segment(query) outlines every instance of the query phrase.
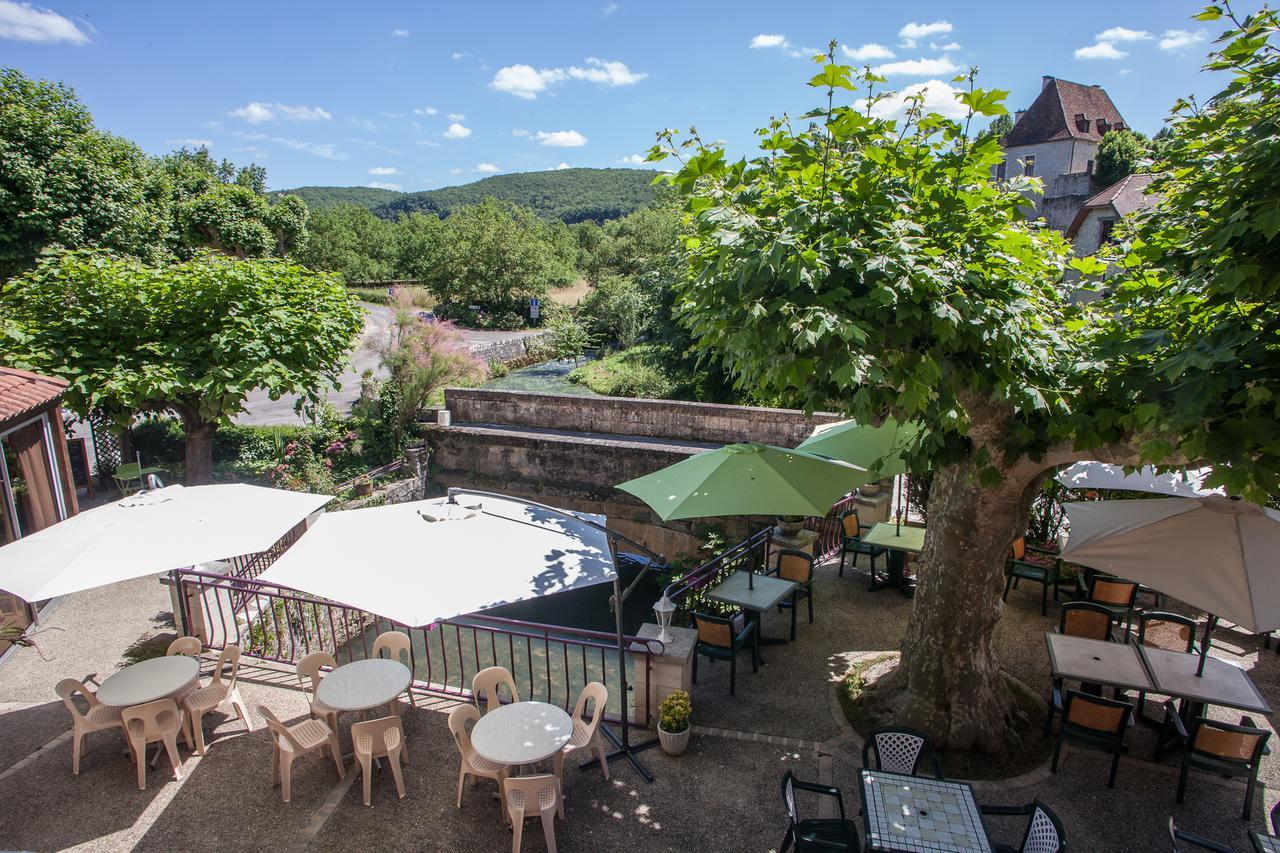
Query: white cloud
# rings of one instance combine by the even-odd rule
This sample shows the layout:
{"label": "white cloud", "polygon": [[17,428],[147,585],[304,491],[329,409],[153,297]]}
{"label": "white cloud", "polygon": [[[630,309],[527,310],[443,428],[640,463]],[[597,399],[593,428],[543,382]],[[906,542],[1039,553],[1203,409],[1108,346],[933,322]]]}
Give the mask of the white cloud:
{"label": "white cloud", "polygon": [[562,162],[555,166],[553,170],[563,170],[572,168],[568,163]]}
{"label": "white cloud", "polygon": [[408,37],[411,33],[407,30],[403,29],[395,29],[390,33],[395,37]]}
{"label": "white cloud", "polygon": [[448,119],[452,121],[459,122],[464,121],[466,117],[465,114],[457,113],[449,113],[447,116]]}
{"label": "white cloud", "polygon": [[244,153],[249,155],[257,159],[267,159],[271,156],[269,152],[261,148],[254,146],[244,146],[236,149],[237,152]]}
{"label": "white cloud", "polygon": [[632,85],[646,78],[648,73],[632,71],[624,62],[604,60],[589,56],[584,62],[587,67],[551,68],[538,69],[526,64],[517,64],[500,68],[489,85],[495,89],[529,101],[535,99],[552,85],[571,79],[583,80],[611,87]]}
{"label": "white cloud", "polygon": [[908,76],[928,76],[952,74],[962,69],[947,56],[933,58],[923,58],[912,60],[905,60],[879,65],[872,69],[874,73],[885,76],[903,75]]}
{"label": "white cloud", "polygon": [[357,118],[353,117],[349,119],[349,123],[354,126],[367,131],[372,132],[377,131],[377,125],[371,120],[367,118]]}
{"label": "white cloud", "polygon": [[558,147],[580,147],[587,144],[587,138],[576,130],[563,130],[550,132],[538,131],[533,138],[545,146]]}
{"label": "white cloud", "polygon": [[456,167],[449,169],[449,173],[454,175],[461,174],[464,170]]}
{"label": "white cloud", "polygon": [[935,48],[935,49],[942,52],[957,51],[963,48],[958,42],[952,41]]}
{"label": "white cloud", "polygon": [[569,67],[568,72],[569,76],[575,79],[580,79],[612,87],[633,85],[648,77],[647,73],[631,71],[624,62],[603,60],[595,57],[588,57],[585,61],[587,68]]}
{"label": "white cloud", "polygon": [[208,148],[213,146],[213,141],[208,139],[198,138],[174,138],[166,140],[166,144],[197,148],[204,147]]}
{"label": "white cloud", "polygon": [[1192,31],[1177,29],[1170,29],[1162,33],[1158,46],[1161,50],[1170,52],[1184,49],[1205,42],[1208,38],[1207,32],[1203,29]]}
{"label": "white cloud", "polygon": [[348,154],[337,148],[334,144],[328,143],[317,144],[305,141],[276,136],[271,137],[271,141],[299,151],[303,151],[325,159],[342,161],[348,159]]}
{"label": "white cloud", "polygon": [[[921,83],[915,83],[907,86],[892,95],[877,102],[872,109],[874,116],[889,117],[899,115],[906,109],[908,99],[921,92],[925,93],[923,107],[926,112],[935,112],[949,118],[959,119],[964,118],[968,109],[954,97],[962,91],[935,78]],[[856,108],[861,111],[866,109],[867,103],[866,99],[859,99],[856,103]]]}
{"label": "white cloud", "polygon": [[456,61],[470,56],[472,54],[465,52],[452,52],[451,58]]}
{"label": "white cloud", "polygon": [[434,147],[439,147],[439,142],[432,140],[415,140],[414,144],[416,145]]}
{"label": "white cloud", "polygon": [[500,167],[496,164],[484,162],[476,165],[473,171],[480,173],[493,174],[501,171]]}
{"label": "white cloud", "polygon": [[761,48],[784,47],[790,45],[784,34],[758,34],[750,41],[750,47],[758,49]]}
{"label": "white cloud", "polygon": [[517,64],[500,68],[489,85],[496,90],[506,92],[522,99],[533,100],[553,83],[563,81],[567,76],[562,69],[536,69],[526,64]]}
{"label": "white cloud", "polygon": [[1154,37],[1148,31],[1130,29],[1123,27],[1111,27],[1097,34],[1094,39],[1099,42],[1129,42],[1149,40]]}
{"label": "white cloud", "polygon": [[368,169],[368,174],[372,175],[381,176],[395,175],[400,173],[396,167],[384,166],[379,166]]}
{"label": "white cloud", "polygon": [[512,135],[516,137],[526,137],[530,136],[530,131],[523,129],[512,129]]}
{"label": "white cloud", "polygon": [[1106,60],[1116,60],[1125,58],[1129,54],[1119,49],[1111,42],[1100,42],[1076,49],[1074,55],[1076,59],[1087,60],[1101,59]]}
{"label": "white cloud", "polygon": [[370,188],[375,188],[398,191],[402,189],[402,185],[395,182],[383,182],[376,181],[372,182],[369,182],[366,186]]}
{"label": "white cloud", "polygon": [[413,114],[417,115],[428,116],[435,115],[439,112],[437,109],[431,106],[427,106],[423,108],[415,108],[412,110]]}
{"label": "white cloud", "polygon": [[845,45],[841,46],[842,53],[847,58],[859,61],[866,61],[880,59],[891,59],[895,57],[895,53],[886,46],[874,42],[864,44],[854,50]]}
{"label": "white cloud", "polygon": [[952,32],[953,27],[950,22],[943,20],[927,23],[911,22],[905,25],[899,30],[898,35],[902,42],[903,47],[910,49],[917,46],[917,40],[935,36],[946,35]]}
{"label": "white cloud", "polygon": [[601,13],[606,16],[610,16],[618,11],[620,7],[617,2],[611,2],[601,8]]}
{"label": "white cloud", "polygon": [[303,105],[290,105],[266,102],[252,102],[242,107],[232,110],[227,115],[255,124],[282,119],[298,121],[331,120],[333,115],[319,106],[311,107]]}
{"label": "white cloud", "polygon": [[0,39],[45,43],[68,42],[78,45],[90,43],[90,38],[73,21],[49,9],[34,6],[29,3],[0,0]]}
{"label": "white cloud", "polygon": [[616,161],[621,164],[634,165],[640,165],[646,163],[646,156],[641,154],[630,154]]}
{"label": "white cloud", "polygon": [[451,139],[463,139],[469,137],[473,131],[459,123],[456,122],[449,125],[447,129],[443,132],[443,137]]}

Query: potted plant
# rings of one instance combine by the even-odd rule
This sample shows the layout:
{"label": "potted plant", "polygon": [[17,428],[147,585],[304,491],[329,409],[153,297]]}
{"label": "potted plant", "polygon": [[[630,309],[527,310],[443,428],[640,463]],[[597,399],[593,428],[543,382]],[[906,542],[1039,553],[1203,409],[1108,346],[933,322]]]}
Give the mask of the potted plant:
{"label": "potted plant", "polygon": [[367,496],[373,493],[373,483],[371,479],[366,476],[362,476],[353,483],[353,493],[357,496]]}
{"label": "potted plant", "polygon": [[665,697],[659,707],[659,716],[658,731],[660,743],[663,751],[670,755],[678,755],[684,752],[687,746],[691,730],[690,723],[692,708],[690,696],[685,690],[675,690]]}
{"label": "potted plant", "polygon": [[799,534],[803,528],[806,519],[805,516],[778,516],[777,530],[781,536],[790,538]]}

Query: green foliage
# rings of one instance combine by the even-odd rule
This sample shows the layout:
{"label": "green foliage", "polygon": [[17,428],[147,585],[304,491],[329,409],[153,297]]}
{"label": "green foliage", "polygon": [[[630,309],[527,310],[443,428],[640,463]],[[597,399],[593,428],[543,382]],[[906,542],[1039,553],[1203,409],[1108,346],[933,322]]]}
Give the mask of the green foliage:
{"label": "green foliage", "polygon": [[378,467],[389,463],[400,456],[406,443],[405,431],[398,425],[402,402],[401,388],[398,382],[391,380],[380,380],[373,378],[372,371],[367,371],[362,378],[360,398],[352,405],[352,419],[359,434],[365,461],[372,467]]}
{"label": "green foliage", "polygon": [[622,348],[634,346],[649,328],[654,315],[654,308],[650,295],[643,290],[634,278],[615,275],[605,275],[580,303],[577,310],[577,317],[585,326],[590,336],[603,345],[616,345]]}
{"label": "green foliage", "polygon": [[403,192],[379,188],[359,187],[306,186],[270,193],[274,197],[293,196],[302,200],[313,214],[335,207],[353,205],[373,210],[404,195]]}
{"label": "green foliage", "polygon": [[677,379],[668,373],[673,361],[670,350],[660,345],[643,344],[586,364],[573,370],[568,377],[571,382],[582,384],[599,394],[607,396],[632,397],[655,399],[671,399],[679,387]]}
{"label": "green foliage", "polygon": [[663,730],[673,734],[682,732],[689,728],[693,709],[690,694],[682,690],[674,690],[663,699],[659,706],[659,722]]}
{"label": "green foliage", "polygon": [[445,224],[436,215],[413,212],[402,216],[396,220],[394,228],[395,256],[395,269],[398,277],[422,281],[432,278],[442,257],[442,250],[445,239]]}
{"label": "green foliage", "polygon": [[1109,186],[1138,171],[1143,160],[1149,156],[1148,146],[1144,139],[1132,131],[1126,129],[1111,131],[1105,134],[1098,146],[1095,161],[1095,180],[1100,187]]}
{"label": "green foliage", "polygon": [[13,68],[0,68],[0,280],[31,266],[41,251],[48,248],[100,247],[154,261],[164,255],[170,208],[169,190],[157,176],[143,152],[135,144],[95,129],[92,117],[71,89],[60,84],[32,80]]}
{"label": "green foliage", "polygon": [[459,210],[444,221],[442,238],[434,262],[417,277],[442,302],[442,307],[478,305],[491,314],[520,313],[525,310],[530,297],[543,297],[550,288],[573,281],[571,261],[556,251],[550,227],[530,211],[506,202],[487,199],[478,204]]}
{"label": "green foliage", "polygon": [[479,204],[490,198],[528,208],[545,219],[574,223],[589,220],[600,222],[625,215],[648,204],[655,197],[652,183],[655,173],[647,170],[627,169],[592,169],[581,168],[493,176],[470,184],[402,195],[383,204],[374,211],[387,219],[415,211],[444,217],[463,208]]}
{"label": "green foliage", "polygon": [[576,362],[592,344],[591,336],[586,327],[569,311],[559,311],[548,322],[548,340],[551,351],[556,359],[572,359]]}
{"label": "green foliage", "polygon": [[1015,123],[1012,116],[1006,112],[994,117],[988,126],[977,134],[974,141],[975,145],[980,145],[990,139],[994,139],[998,142],[1013,129]]}
{"label": "green foliage", "polygon": [[[325,208],[312,215],[308,223],[309,237],[305,248],[296,255],[300,262],[311,268],[339,273],[348,284],[391,280],[397,277],[398,244],[395,224],[377,217],[365,208],[347,204]],[[296,196],[283,196],[284,200],[298,201]]]}
{"label": "green foliage", "polygon": [[1230,21],[1206,67],[1231,76],[1224,89],[1203,105],[1183,100],[1176,107],[1160,174],[1150,188],[1165,200],[1137,226],[1132,244],[1120,247],[1122,274],[1113,280],[1116,313],[1101,346],[1111,360],[1097,377],[1115,396],[1136,402],[1129,420],[1152,435],[1142,450],[1150,460],[1172,455],[1219,463],[1210,482],[1260,501],[1280,491],[1280,414],[1275,389],[1280,386],[1280,239],[1280,53],[1275,44],[1280,25],[1276,11],[1267,8],[1242,19],[1224,2],[1209,6],[1200,19]]}

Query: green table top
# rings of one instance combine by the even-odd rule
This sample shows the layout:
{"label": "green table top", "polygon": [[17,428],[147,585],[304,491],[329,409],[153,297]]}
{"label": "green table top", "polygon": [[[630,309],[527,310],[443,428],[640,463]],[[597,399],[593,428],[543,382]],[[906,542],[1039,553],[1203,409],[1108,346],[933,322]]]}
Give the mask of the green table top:
{"label": "green table top", "polygon": [[862,543],[919,554],[923,548],[926,528],[902,525],[898,533],[896,523],[886,522],[880,522],[873,526],[871,530],[860,539]]}

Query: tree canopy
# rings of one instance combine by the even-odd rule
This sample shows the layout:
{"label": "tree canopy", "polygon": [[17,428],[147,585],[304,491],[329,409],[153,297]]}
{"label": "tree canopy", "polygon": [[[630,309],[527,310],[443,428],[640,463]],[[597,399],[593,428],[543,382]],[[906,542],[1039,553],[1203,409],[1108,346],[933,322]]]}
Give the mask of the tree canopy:
{"label": "tree canopy", "polygon": [[138,412],[172,410],[183,419],[187,435],[187,482],[206,482],[211,472],[211,441],[214,428],[242,410],[247,393],[263,387],[274,397],[299,393],[304,401],[318,402],[321,390],[335,382],[362,327],[362,312],[337,279],[283,260],[237,260],[204,252],[185,262],[158,266],[85,249],[45,258],[32,270],[7,282],[0,291],[0,351],[5,363],[69,380],[65,403],[82,416],[99,409],[126,421]]}
{"label": "tree canopy", "polygon": [[[399,277],[396,224],[379,218],[367,209],[354,205],[342,205],[323,209],[308,219],[308,243],[296,256],[308,267],[340,273],[347,283],[383,281]],[[283,196],[281,202],[288,200],[301,203],[296,196]]]}
{"label": "tree canopy", "polygon": [[1150,152],[1146,138],[1128,129],[1110,131],[1104,135],[1098,146],[1095,159],[1095,180],[1098,186],[1107,187],[1138,171],[1143,160],[1149,157]]}

